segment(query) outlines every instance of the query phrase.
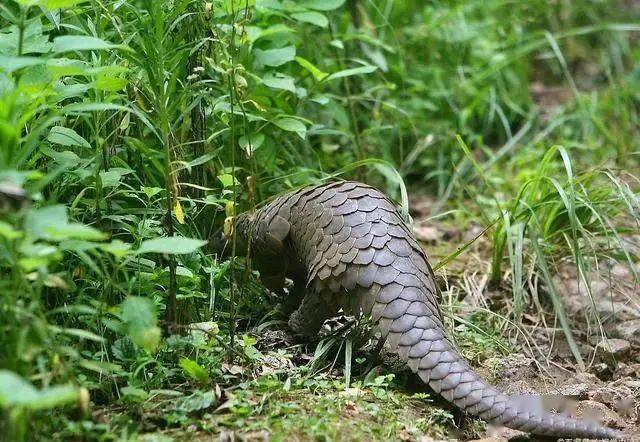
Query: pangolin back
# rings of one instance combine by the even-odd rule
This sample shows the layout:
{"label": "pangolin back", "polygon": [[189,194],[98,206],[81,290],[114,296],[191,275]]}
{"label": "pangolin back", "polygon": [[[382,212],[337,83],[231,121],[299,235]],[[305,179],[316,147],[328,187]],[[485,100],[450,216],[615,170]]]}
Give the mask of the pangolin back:
{"label": "pangolin back", "polygon": [[484,380],[464,361],[445,331],[438,303],[439,297],[432,270],[425,254],[392,202],[375,188],[356,182],[342,181],[306,188],[281,196],[251,216],[249,222],[244,221],[244,234],[250,238],[254,256],[277,256],[272,249],[276,243],[284,247],[278,253],[290,254],[286,261],[302,266],[307,275],[307,286],[354,314],[371,315],[390,351],[395,353],[436,392],[466,412],[489,422],[540,435],[567,438],[613,439],[622,437],[619,432],[598,425],[545,411],[538,396],[510,396],[499,391]]}

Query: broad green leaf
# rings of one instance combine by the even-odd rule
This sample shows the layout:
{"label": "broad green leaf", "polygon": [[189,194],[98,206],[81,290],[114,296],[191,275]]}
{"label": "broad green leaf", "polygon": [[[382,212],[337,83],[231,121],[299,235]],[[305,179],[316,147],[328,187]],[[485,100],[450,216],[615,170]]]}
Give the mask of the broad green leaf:
{"label": "broad green leaf", "polygon": [[328,25],[328,18],[323,14],[318,12],[311,11],[307,12],[295,13],[291,15],[295,19],[302,22],[313,24],[322,28],[326,28]]}
{"label": "broad green leaf", "polygon": [[23,71],[20,80],[20,87],[22,91],[33,97],[35,97],[41,94],[45,94],[50,87],[53,80],[49,71],[45,65],[35,65],[27,68]]}
{"label": "broad green leaf", "polygon": [[44,228],[47,234],[49,239],[59,241],[73,239],[91,241],[100,241],[107,238],[106,234],[95,228],[79,223],[68,223],[63,225]]}
{"label": "broad green leaf", "polygon": [[12,56],[0,55],[0,70],[5,72],[10,73],[23,68],[46,63],[46,59],[41,57],[16,56]]}
{"label": "broad green leaf", "polygon": [[251,7],[255,4],[255,0],[223,0],[223,4],[224,10],[227,14],[237,13]]}
{"label": "broad green leaf", "polygon": [[13,407],[21,407],[33,410],[43,410],[50,409],[70,403],[78,402],[80,390],[71,386],[56,386],[39,390],[35,388],[28,382],[13,372],[6,370],[0,370],[0,408]]}
{"label": "broad green leaf", "polygon": [[163,188],[159,187],[149,187],[141,186],[141,189],[149,199],[150,199],[164,190]]}
{"label": "broad green leaf", "polygon": [[61,164],[76,165],[80,163],[81,159],[75,152],[69,151],[63,151],[59,152],[52,149],[48,147],[42,147],[40,150],[42,153],[51,158],[57,163]]}
{"label": "broad green leaf", "polygon": [[116,340],[111,347],[111,349],[115,358],[121,361],[134,360],[138,354],[138,348],[134,344],[130,338],[127,336]]}
{"label": "broad green leaf", "polygon": [[192,271],[185,267],[181,266],[177,266],[176,269],[176,275],[191,278],[193,278],[194,275]]}
{"label": "broad green leaf", "polygon": [[116,64],[117,65],[109,65],[95,66],[89,67],[86,71],[87,75],[104,76],[116,77],[129,72],[131,70],[124,66]]}
{"label": "broad green leaf", "polygon": [[50,10],[61,9],[66,9],[87,1],[88,0],[40,0],[36,2],[42,6],[46,9]]}
{"label": "broad green leaf", "polygon": [[296,53],[296,48],[293,46],[288,46],[283,48],[262,50],[258,48],[254,50],[255,57],[258,63],[262,65],[275,67],[280,66],[290,61],[294,60]]}
{"label": "broad green leaf", "polygon": [[21,402],[24,403],[34,399],[37,397],[37,390],[29,383],[16,374],[7,370],[0,370],[0,407],[4,408],[9,406],[16,405]]}
{"label": "broad green leaf", "polygon": [[30,410],[49,410],[63,405],[77,403],[80,395],[80,390],[72,386],[53,386],[55,387],[45,388],[38,392],[37,397],[25,404]]}
{"label": "broad green leaf", "polygon": [[202,410],[209,408],[213,406],[217,405],[218,401],[214,391],[209,391],[203,392],[197,389],[193,394],[183,399],[178,403],[177,408],[182,411],[191,412]]}
{"label": "broad green leaf", "polygon": [[123,395],[133,402],[140,403],[144,401],[149,397],[149,393],[142,389],[136,387],[129,386],[121,388],[120,390]]}
{"label": "broad green leaf", "polygon": [[129,296],[120,304],[120,317],[123,323],[124,331],[136,345],[150,352],[156,349],[160,341],[161,336],[161,332],[157,324],[158,320],[156,310],[151,300],[147,298],[133,296]]}
{"label": "broad green leaf", "polygon": [[306,136],[306,126],[299,120],[294,118],[288,117],[283,117],[285,118],[280,118],[274,121],[273,123],[280,128],[286,131],[293,132],[297,133],[300,138],[304,140]]}
{"label": "broad green leaf", "polygon": [[261,132],[256,134],[251,134],[251,136],[241,136],[239,139],[239,144],[242,149],[246,152],[249,157],[264,143],[265,137]]}
{"label": "broad green leaf", "polygon": [[120,46],[108,42],[102,39],[96,37],[88,36],[66,35],[68,36],[62,36],[56,37],[53,41],[53,52],[58,53],[83,50],[103,50],[116,48]]}
{"label": "broad green leaf", "polygon": [[217,177],[218,179],[222,184],[225,188],[231,187],[238,184],[237,180],[234,179],[233,175],[226,173],[225,174],[221,174]]}
{"label": "broad green leaf", "polygon": [[75,146],[84,147],[91,150],[91,146],[85,139],[72,129],[60,126],[55,126],[51,128],[51,129],[47,139],[52,143],[64,146]]}
{"label": "broad green leaf", "polygon": [[326,11],[334,10],[342,6],[345,2],[345,0],[303,0],[300,2],[300,6],[310,9]]}
{"label": "broad green leaf", "polygon": [[120,168],[112,168],[108,171],[104,171],[99,173],[102,183],[102,187],[118,187],[120,184],[123,176],[134,172],[130,169]]}
{"label": "broad green leaf", "polygon": [[360,67],[347,69],[330,74],[326,79],[326,81],[334,80],[335,79],[347,77],[364,74],[368,74],[377,71],[378,67],[371,65],[366,65]]}
{"label": "broad green leaf", "polygon": [[297,56],[296,55],[295,60],[298,64],[311,73],[316,81],[321,81],[329,75],[328,73],[322,71],[309,61],[301,57]]}
{"label": "broad green leaf", "polygon": [[253,26],[247,26],[246,29],[248,39],[252,43],[262,38],[270,37],[268,39],[279,41],[292,41],[292,37],[295,32],[293,29],[283,24],[277,24],[264,28]]}
{"label": "broad green leaf", "polygon": [[177,236],[171,237],[162,237],[143,241],[137,251],[138,254],[149,253],[180,254],[188,254],[194,252],[207,243],[207,241]]}
{"label": "broad green leaf", "polygon": [[104,75],[97,78],[92,84],[96,89],[111,92],[115,92],[119,91],[123,89],[127,86],[128,82],[126,78],[117,77]]}
{"label": "broad green leaf", "polygon": [[40,6],[48,10],[66,9],[87,1],[88,0],[17,0],[17,2],[25,6]]}
{"label": "broad green leaf", "polygon": [[68,218],[66,206],[61,205],[54,205],[41,208],[29,210],[25,218],[25,229],[28,235],[35,239],[40,238],[48,238],[49,234],[47,233],[48,229],[55,228],[62,228],[68,224]]}
{"label": "broad green leaf", "polygon": [[54,58],[47,61],[47,67],[52,76],[59,78],[66,76],[83,75],[88,75],[89,64],[81,60],[58,57],[59,58]]}
{"label": "broad green leaf", "polygon": [[199,382],[204,383],[208,382],[209,378],[209,374],[206,369],[199,365],[197,362],[187,358],[180,358],[180,365],[183,369],[186,375]]}
{"label": "broad green leaf", "polygon": [[[52,45],[49,41],[49,35],[43,33],[43,27],[40,18],[37,17],[26,20],[26,25],[21,33],[17,25],[2,29],[0,33],[0,54],[7,55],[18,55],[18,48],[20,45],[20,41],[22,41],[22,54],[49,53]],[[4,5],[7,1],[3,0],[0,4]]]}
{"label": "broad green leaf", "polygon": [[101,245],[101,249],[105,250],[107,252],[113,254],[117,258],[121,258],[127,255],[131,249],[131,244],[124,242],[120,240],[113,240],[112,242]]}
{"label": "broad green leaf", "polygon": [[295,86],[294,79],[287,75],[280,73],[267,73],[262,79],[263,83],[267,86],[271,88],[276,89],[286,90],[291,92],[295,92]]}
{"label": "broad green leaf", "polygon": [[0,236],[5,238],[10,241],[14,239],[20,238],[23,236],[23,232],[17,230],[11,225],[3,221],[0,221]]}

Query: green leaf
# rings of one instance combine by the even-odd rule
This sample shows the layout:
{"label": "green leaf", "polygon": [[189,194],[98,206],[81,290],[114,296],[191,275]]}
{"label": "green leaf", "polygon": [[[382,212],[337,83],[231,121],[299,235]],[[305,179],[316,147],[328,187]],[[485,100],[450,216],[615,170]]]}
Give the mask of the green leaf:
{"label": "green leaf", "polygon": [[237,13],[241,11],[244,11],[247,7],[251,7],[255,4],[255,0],[223,0],[223,4],[224,10],[227,14]]}
{"label": "green leaf", "polygon": [[53,52],[58,53],[83,50],[103,50],[116,48],[120,45],[115,45],[97,37],[87,36],[68,35],[66,36],[62,36],[56,37],[53,41]]}
{"label": "green leaf", "polygon": [[263,83],[268,87],[275,89],[286,90],[291,92],[295,92],[295,86],[294,79],[287,75],[280,73],[267,73],[262,79]]}
{"label": "green leaf", "polygon": [[20,238],[23,236],[23,232],[17,230],[11,225],[3,221],[0,221],[0,235],[10,241],[14,239]]}
{"label": "green leaf", "polygon": [[38,393],[36,389],[29,383],[13,372],[6,370],[0,370],[0,407],[4,408],[10,406],[21,405],[30,401],[36,398]]}
{"label": "green leaf", "polygon": [[73,239],[91,241],[100,241],[107,238],[106,234],[95,228],[79,223],[68,223],[63,225],[44,228],[47,234],[49,239],[62,241],[63,240]]}
{"label": "green leaf", "polygon": [[151,300],[147,298],[133,296],[129,296],[120,304],[120,318],[122,319],[124,331],[136,345],[150,352],[156,349],[160,341],[161,336],[161,332],[157,324],[157,312]]}
{"label": "green leaf", "polygon": [[201,383],[207,383],[209,380],[209,374],[206,369],[199,365],[197,362],[187,358],[180,358],[180,365],[183,369],[186,375],[197,381]]}
{"label": "green leaf", "polygon": [[135,403],[140,403],[144,401],[149,397],[149,393],[142,389],[137,387],[127,386],[120,389],[122,394],[130,400]]}
{"label": "green leaf", "polygon": [[106,238],[106,234],[92,227],[78,223],[70,223],[68,219],[67,208],[62,205],[56,205],[35,209],[31,209],[27,214],[25,220],[25,229],[28,235],[35,239],[41,238],[58,241],[73,239],[81,240],[98,241]]}
{"label": "green leaf", "polygon": [[264,28],[253,26],[247,26],[246,28],[247,36],[250,42],[252,43],[262,38],[269,38],[270,40],[281,41],[291,40],[292,36],[295,32],[293,29],[283,24],[277,24]]}
{"label": "green leaf", "polygon": [[342,6],[345,2],[345,0],[304,0],[300,2],[300,6],[311,9],[318,10],[327,11],[334,10]]}
{"label": "green leaf", "polygon": [[88,64],[80,60],[59,57],[57,58],[50,59],[45,63],[50,74],[56,78],[60,78],[66,76],[85,75],[89,75],[90,68]]}
{"label": "green leaf", "polygon": [[246,136],[241,136],[239,139],[239,144],[242,149],[246,152],[249,157],[264,143],[265,137],[261,132],[256,134],[252,134],[250,137]]}
{"label": "green leaf", "polygon": [[306,137],[306,126],[299,120],[294,118],[288,117],[283,117],[285,118],[280,118],[274,121],[273,123],[280,128],[286,131],[293,132],[297,133],[303,141]]}
{"label": "green leaf", "polygon": [[84,2],[88,0],[17,0],[17,2],[25,6],[40,6],[48,10],[64,9],[69,8]]}
{"label": "green leaf", "polygon": [[263,50],[259,49],[254,50],[255,57],[257,62],[262,65],[275,67],[280,66],[290,61],[294,60],[296,53],[296,48],[293,46],[288,46],[283,48]]}
{"label": "green leaf", "polygon": [[80,390],[70,386],[56,386],[39,390],[35,388],[29,383],[13,372],[6,370],[0,370],[0,408],[23,407],[32,410],[41,410],[50,409],[70,403],[77,402],[79,398]]}
{"label": "green leaf", "polygon": [[116,92],[121,90],[125,88],[129,81],[125,78],[104,75],[98,77],[92,84],[96,89],[111,92]]}
{"label": "green leaf", "polygon": [[141,186],[140,190],[141,189],[149,199],[150,199],[164,190],[163,188],[159,187],[151,187]]}
{"label": "green leaf", "polygon": [[66,206],[61,205],[54,205],[37,209],[32,209],[26,214],[25,223],[25,229],[28,235],[35,239],[49,237],[47,230],[51,228],[61,228],[68,224],[68,218]]}
{"label": "green leaf", "polygon": [[59,331],[63,334],[95,342],[102,343],[106,342],[103,337],[89,331],[81,329],[73,328],[64,328]]}
{"label": "green leaf", "polygon": [[207,243],[207,241],[176,236],[172,237],[162,237],[143,241],[136,253],[138,254],[149,253],[180,254],[187,254],[192,253]]}
{"label": "green leaf", "polygon": [[118,187],[121,183],[122,177],[133,172],[131,169],[119,168],[112,168],[108,171],[99,172],[100,177],[103,187]]}
{"label": "green leaf", "polygon": [[225,173],[226,174],[221,174],[217,177],[218,179],[222,184],[225,188],[231,187],[238,184],[238,182],[231,174]]}
{"label": "green leaf", "polygon": [[47,138],[51,143],[60,145],[65,146],[77,146],[86,148],[91,149],[91,146],[85,139],[72,129],[60,126],[55,126],[51,128],[51,129],[49,134]]}
{"label": "green leaf", "polygon": [[311,73],[316,81],[321,81],[329,75],[328,73],[322,71],[309,61],[301,57],[297,56],[295,60],[299,65]]}
{"label": "green leaf", "polygon": [[131,244],[124,242],[120,240],[113,240],[112,242],[101,245],[101,249],[107,252],[113,254],[117,258],[121,258],[125,256],[130,252],[131,248]]}
{"label": "green leaf", "polygon": [[50,10],[61,9],[66,9],[77,5],[88,0],[39,0],[37,3],[42,6],[46,9]]}
{"label": "green leaf", "polygon": [[326,81],[363,74],[367,74],[377,71],[378,67],[371,65],[367,65],[359,67],[347,69],[333,73],[326,78]]}
{"label": "green leaf", "polygon": [[75,165],[79,163],[81,159],[75,152],[69,151],[63,151],[59,152],[52,149],[48,147],[42,147],[40,150],[43,154],[51,158],[56,162],[60,164],[69,165]]}
{"label": "green leaf", "polygon": [[307,12],[296,13],[292,14],[292,18],[301,22],[313,24],[322,28],[326,28],[328,25],[328,18],[323,14],[318,12],[311,11]]}
{"label": "green leaf", "polygon": [[217,405],[218,401],[214,391],[208,391],[204,392],[196,390],[193,394],[181,400],[177,406],[177,409],[188,412],[192,412],[209,408],[212,406]]}
{"label": "green leaf", "polygon": [[23,68],[46,63],[46,59],[42,57],[13,56],[12,56],[0,55],[0,70],[5,72],[10,73]]}

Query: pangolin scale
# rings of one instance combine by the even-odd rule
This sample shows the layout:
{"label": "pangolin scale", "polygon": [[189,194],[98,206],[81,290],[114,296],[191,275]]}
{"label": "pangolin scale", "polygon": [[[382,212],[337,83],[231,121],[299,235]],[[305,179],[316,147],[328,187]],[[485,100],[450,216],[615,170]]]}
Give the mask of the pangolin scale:
{"label": "pangolin scale", "polygon": [[290,297],[290,327],[297,335],[312,336],[317,333],[325,320],[336,315],[340,308],[353,315],[370,315],[390,351],[394,352],[426,383],[436,392],[466,412],[490,422],[542,436],[566,438],[616,439],[623,436],[618,432],[591,422],[582,421],[545,411],[538,396],[511,396],[499,391],[481,378],[462,358],[445,331],[438,303],[439,295],[427,257],[393,203],[383,194],[374,188],[358,182],[342,181],[309,187],[283,195],[254,213],[240,214],[235,221],[237,248],[249,247],[253,264],[259,271],[263,282],[270,290],[281,291],[287,276],[294,281],[294,290]]}

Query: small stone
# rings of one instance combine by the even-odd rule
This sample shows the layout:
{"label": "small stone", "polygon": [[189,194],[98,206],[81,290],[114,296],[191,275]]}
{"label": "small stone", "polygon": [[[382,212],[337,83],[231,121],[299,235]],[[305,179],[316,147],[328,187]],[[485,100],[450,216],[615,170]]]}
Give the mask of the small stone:
{"label": "small stone", "polygon": [[604,386],[590,393],[590,399],[610,406],[615,405],[616,391],[611,388],[607,386]]}
{"label": "small stone", "polygon": [[616,373],[619,378],[629,377],[634,378],[640,378],[640,363],[636,364],[620,364]]}
{"label": "small stone", "polygon": [[596,346],[596,351],[601,354],[618,359],[619,359],[629,352],[631,348],[631,345],[629,341],[622,339],[604,339],[599,342]]}
{"label": "small stone", "polygon": [[577,384],[571,384],[563,386],[559,388],[559,393],[566,396],[570,396],[575,398],[579,400],[583,400],[588,398],[588,394],[590,389],[590,385],[586,383],[579,383]]}
{"label": "small stone", "polygon": [[600,381],[597,376],[591,373],[585,372],[581,372],[576,374],[573,378],[573,380],[579,383],[585,383],[591,385],[596,385],[600,383]]}
{"label": "small stone", "polygon": [[439,231],[436,227],[430,226],[415,225],[413,229],[417,239],[424,242],[433,243],[437,242],[441,236]]}
{"label": "small stone", "polygon": [[608,407],[601,403],[593,401],[583,401],[577,404],[577,414],[579,418],[590,420],[594,420],[606,426],[614,428],[620,428],[624,427],[624,422],[617,413],[609,409]]}
{"label": "small stone", "polygon": [[519,440],[523,437],[527,437],[526,433],[516,430],[501,426],[488,425],[487,432],[487,438],[486,438],[480,440],[495,442],[501,442],[513,440]]}
{"label": "small stone", "polygon": [[596,303],[596,308],[603,322],[610,321],[610,320],[623,321],[640,318],[640,312],[623,302],[612,301],[609,299],[602,299]]}
{"label": "small stone", "polygon": [[632,342],[637,345],[640,345],[640,319],[635,319],[633,320],[625,321],[620,323],[616,325],[615,332],[617,336],[621,338]]}
{"label": "small stone", "polygon": [[616,263],[611,269],[611,274],[615,279],[620,280],[633,281],[633,275],[630,268],[628,264],[624,263]]}

